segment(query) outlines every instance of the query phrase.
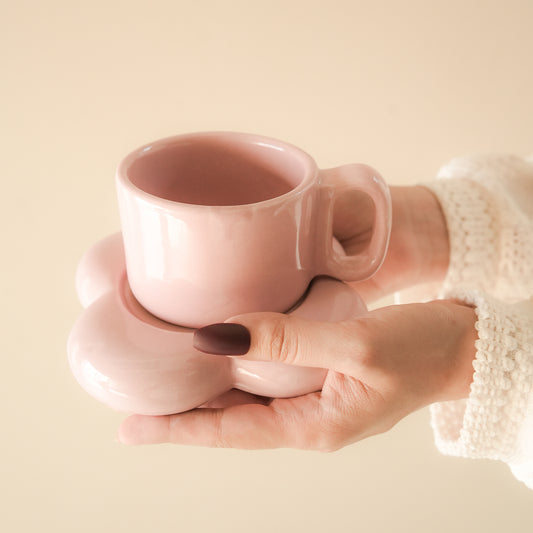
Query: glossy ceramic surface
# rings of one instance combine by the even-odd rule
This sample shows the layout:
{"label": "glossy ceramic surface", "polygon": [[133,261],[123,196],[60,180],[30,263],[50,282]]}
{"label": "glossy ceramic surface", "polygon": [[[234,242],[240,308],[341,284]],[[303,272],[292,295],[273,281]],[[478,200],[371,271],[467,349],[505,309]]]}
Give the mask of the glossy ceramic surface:
{"label": "glossy ceramic surface", "polygon": [[[388,189],[376,171],[364,165],[351,165],[321,171],[310,156],[294,146],[269,138],[237,133],[197,133],[164,139],[142,147],[128,155],[119,166],[116,178],[129,284],[138,301],[153,314],[166,321],[185,326],[196,327],[220,321],[237,314],[256,311],[285,311],[293,306],[306,290],[312,278],[322,274],[345,280],[360,280],[371,276],[381,264],[386,251],[390,230],[390,199]],[[375,205],[376,219],[372,240],[368,248],[358,256],[347,256],[337,251],[332,244],[332,226],[335,199],[353,189],[370,195]]]}
{"label": "glossy ceramic surface", "polygon": [[[193,330],[173,325],[157,318],[145,310],[133,296],[128,284],[121,233],[115,234],[99,242],[86,253],[79,266],[77,274],[77,288],[80,299],[85,309],[72,330],[68,343],[69,362],[74,375],[82,387],[96,399],[117,410],[141,414],[160,415],[181,412],[201,405],[234,388],[271,397],[291,397],[321,389],[325,374],[324,370],[299,367],[274,363],[245,361],[241,359],[203,354],[192,347]],[[356,292],[342,282],[325,277],[314,281],[308,293],[292,313],[306,318],[327,321],[338,321],[358,316],[366,311],[366,307]]]}

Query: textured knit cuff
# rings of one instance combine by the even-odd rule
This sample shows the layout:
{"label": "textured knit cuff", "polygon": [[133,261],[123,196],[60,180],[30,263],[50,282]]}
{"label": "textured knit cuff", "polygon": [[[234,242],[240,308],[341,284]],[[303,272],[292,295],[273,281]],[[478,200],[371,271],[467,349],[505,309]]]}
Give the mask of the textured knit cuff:
{"label": "textured knit cuff", "polygon": [[457,292],[446,296],[456,298],[476,307],[478,339],[476,343],[477,354],[474,363],[474,374],[470,394],[467,400],[438,403],[431,406],[431,420],[437,447],[442,453],[463,457],[497,459],[509,462],[515,452],[520,431],[525,417],[532,385],[533,369],[533,317],[531,313],[520,312],[515,306],[507,305],[479,292]]}
{"label": "textured knit cuff", "polygon": [[533,294],[533,221],[531,209],[531,199],[533,192],[533,164],[527,160],[514,155],[490,155],[459,158],[453,160],[440,169],[436,180],[426,185],[439,199],[447,221],[450,245],[450,265],[444,284],[444,292],[460,288],[477,288],[507,301],[519,301]]}
{"label": "textured knit cuff", "polygon": [[441,291],[446,292],[462,287],[478,287],[488,291],[493,288],[498,277],[499,253],[499,221],[494,219],[495,207],[491,196],[482,185],[475,181],[462,178],[454,179],[440,179],[424,185],[436,194],[442,207],[447,222],[450,245],[450,262],[447,274]]}

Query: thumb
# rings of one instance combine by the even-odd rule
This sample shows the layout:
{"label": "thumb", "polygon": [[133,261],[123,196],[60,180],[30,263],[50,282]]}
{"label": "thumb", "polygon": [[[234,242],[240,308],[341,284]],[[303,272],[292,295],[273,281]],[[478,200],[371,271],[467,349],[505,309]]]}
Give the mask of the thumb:
{"label": "thumb", "polygon": [[347,324],[340,322],[324,322],[307,320],[296,316],[273,313],[252,313],[234,317],[225,323],[209,325],[196,331],[194,335],[194,347],[203,352],[218,355],[242,356],[250,360],[270,361],[302,366],[325,368],[345,373],[349,362],[355,350],[353,335],[349,335]]}

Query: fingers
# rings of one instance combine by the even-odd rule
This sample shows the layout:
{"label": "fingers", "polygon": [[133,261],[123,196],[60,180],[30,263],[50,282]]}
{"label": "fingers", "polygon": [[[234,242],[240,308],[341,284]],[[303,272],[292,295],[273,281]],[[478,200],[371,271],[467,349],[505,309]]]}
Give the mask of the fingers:
{"label": "fingers", "polygon": [[369,243],[375,221],[375,206],[371,198],[367,193],[360,191],[349,191],[348,193],[341,195],[336,199],[333,223],[333,232],[335,237],[340,241],[347,252],[351,255],[360,253]]}
{"label": "fingers", "polygon": [[258,404],[234,406],[222,409],[198,409],[177,415],[165,416],[146,416],[134,415],[124,420],[119,429],[118,439],[121,443],[130,445],[167,443],[215,447],[227,447],[244,449],[287,448],[305,448],[316,447],[317,436],[321,434],[319,392],[293,399],[275,400],[268,406]]}
{"label": "fingers", "polygon": [[253,313],[234,317],[227,323],[208,326],[195,332],[195,347],[207,353],[226,355],[241,355],[249,360],[270,361],[302,366],[332,369],[341,372],[346,372],[351,369],[354,354],[357,350],[357,335],[354,335],[349,322],[323,322],[306,320],[295,316],[272,313]]}
{"label": "fingers", "polygon": [[201,408],[225,408],[237,405],[257,404],[268,405],[272,400],[269,398],[245,392],[238,389],[232,389],[201,406]]}

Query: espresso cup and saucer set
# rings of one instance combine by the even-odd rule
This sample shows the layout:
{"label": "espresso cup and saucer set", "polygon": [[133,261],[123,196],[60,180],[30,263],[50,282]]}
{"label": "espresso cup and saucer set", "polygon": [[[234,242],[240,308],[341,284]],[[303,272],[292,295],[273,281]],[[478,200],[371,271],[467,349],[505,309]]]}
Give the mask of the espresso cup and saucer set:
{"label": "espresso cup and saucer set", "polygon": [[[73,327],[68,340],[68,356],[71,370],[82,388],[99,401],[118,411],[148,415],[174,414],[202,406],[233,388],[272,398],[292,397],[320,390],[327,370],[204,354],[193,347],[194,330],[248,312],[279,312],[319,321],[343,321],[366,313],[366,306],[355,290],[344,282],[369,279],[381,265],[387,249],[391,224],[391,204],[388,188],[376,170],[360,163],[320,170],[311,156],[291,144],[259,135],[231,132],[188,133],[163,139],[138,148],[123,159],[115,172],[121,229],[92,246],[83,256],[76,272],[76,287],[83,311]],[[356,255],[347,255],[332,235],[336,199],[353,192],[368,194],[375,208],[373,231],[368,247]]]}

